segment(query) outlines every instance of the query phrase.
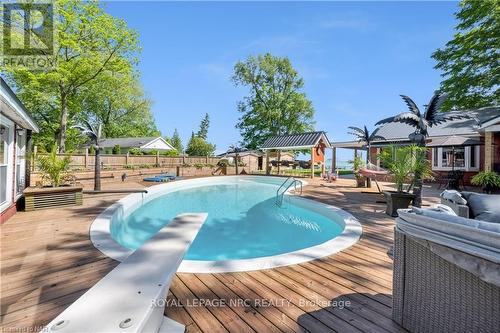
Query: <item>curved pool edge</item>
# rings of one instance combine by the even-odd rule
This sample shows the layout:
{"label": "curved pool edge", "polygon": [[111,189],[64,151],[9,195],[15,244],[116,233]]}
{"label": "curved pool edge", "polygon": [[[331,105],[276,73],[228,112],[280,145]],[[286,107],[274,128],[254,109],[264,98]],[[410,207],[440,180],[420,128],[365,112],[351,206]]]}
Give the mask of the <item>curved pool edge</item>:
{"label": "curved pool edge", "polygon": [[[362,233],[362,227],[358,220],[351,214],[335,206],[329,205],[313,200],[295,196],[289,196],[294,204],[314,211],[332,220],[340,214],[345,225],[343,232],[333,239],[311,247],[279,255],[248,259],[209,261],[183,260],[177,272],[182,273],[217,273],[238,272],[267,269],[297,264],[332,255],[352,246],[358,241]],[[112,238],[110,230],[111,219],[113,215],[128,206],[135,205],[138,200],[143,200],[143,195],[139,193],[134,193],[123,198],[104,210],[91,224],[89,232],[91,242],[101,252],[107,256],[120,262],[126,259],[134,250],[126,248],[121,245]],[[178,181],[171,183],[160,184],[148,188],[153,194],[159,192],[162,188],[177,183],[195,182],[205,179],[236,177],[242,176],[212,176]],[[270,177],[268,176],[243,176],[247,177]],[[307,182],[301,180],[305,186]]]}

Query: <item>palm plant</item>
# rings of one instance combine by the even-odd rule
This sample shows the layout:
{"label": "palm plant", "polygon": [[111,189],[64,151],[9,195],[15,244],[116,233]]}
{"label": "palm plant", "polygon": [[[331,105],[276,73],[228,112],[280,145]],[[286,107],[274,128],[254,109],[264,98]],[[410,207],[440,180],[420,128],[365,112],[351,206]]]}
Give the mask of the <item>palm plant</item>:
{"label": "palm plant", "polygon": [[[439,110],[443,103],[447,99],[447,94],[435,93],[426,107],[424,114],[421,112],[415,102],[409,97],[404,95],[400,95],[407,105],[410,111],[398,114],[398,115],[386,118],[376,123],[378,125],[394,122],[397,122],[407,124],[415,128],[415,131],[409,135],[410,141],[422,147],[425,147],[425,140],[428,135],[428,129],[433,126],[449,121],[459,119],[470,119],[471,117],[465,114],[450,114],[440,113]],[[415,195],[414,205],[420,208],[422,201],[422,175],[417,173],[415,176],[415,182],[413,190],[413,194]],[[419,152],[416,157],[419,159],[425,159],[425,152]]]}
{"label": "palm plant", "polygon": [[101,126],[100,122],[97,126],[93,126],[89,121],[84,120],[82,125],[76,125],[72,127],[78,129],[79,129],[83,135],[87,135],[90,139],[92,143],[95,148],[95,162],[94,185],[94,190],[99,191],[101,190],[101,175],[100,177],[101,169],[101,163],[99,142],[101,138]]}
{"label": "palm plant", "polygon": [[54,144],[49,154],[45,155],[40,155],[37,159],[38,168],[42,174],[42,178],[48,180],[52,187],[57,187],[61,184],[68,172],[70,165],[71,160],[70,156],[65,156],[61,158],[58,155],[58,148],[56,144]]}

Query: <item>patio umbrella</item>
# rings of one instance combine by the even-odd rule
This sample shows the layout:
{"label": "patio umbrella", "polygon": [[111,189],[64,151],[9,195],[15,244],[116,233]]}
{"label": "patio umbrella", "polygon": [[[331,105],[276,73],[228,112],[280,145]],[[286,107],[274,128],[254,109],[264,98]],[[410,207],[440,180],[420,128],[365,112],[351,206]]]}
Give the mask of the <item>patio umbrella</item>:
{"label": "patio umbrella", "polygon": [[481,145],[483,144],[480,140],[472,138],[460,136],[453,135],[448,137],[432,139],[433,140],[425,145],[428,147],[452,147],[452,171],[454,171],[455,163],[455,147],[473,146],[477,145]]}

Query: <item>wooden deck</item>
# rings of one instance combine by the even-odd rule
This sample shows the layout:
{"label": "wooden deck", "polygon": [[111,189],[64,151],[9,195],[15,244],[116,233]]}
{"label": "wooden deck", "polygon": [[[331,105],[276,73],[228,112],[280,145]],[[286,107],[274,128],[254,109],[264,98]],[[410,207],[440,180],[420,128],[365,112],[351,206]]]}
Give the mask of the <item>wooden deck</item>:
{"label": "wooden deck", "polygon": [[[405,331],[391,320],[392,261],[387,253],[392,243],[393,219],[383,214],[384,204],[377,203],[378,195],[364,193],[352,187],[354,181],[344,180],[332,185],[317,181],[304,188],[304,196],[341,207],[357,217],[363,226],[363,236],[356,245],[336,255],[302,264],[267,270],[239,273],[209,274],[178,274],[172,285],[168,296],[166,314],[187,326],[187,332],[398,332]],[[123,195],[85,195],[83,206],[32,212],[19,212],[1,227],[1,331],[29,332],[40,329],[69,305],[114,267],[118,264],[96,250],[90,242],[88,232],[90,224],[98,213]],[[138,187],[132,181],[119,186]]]}

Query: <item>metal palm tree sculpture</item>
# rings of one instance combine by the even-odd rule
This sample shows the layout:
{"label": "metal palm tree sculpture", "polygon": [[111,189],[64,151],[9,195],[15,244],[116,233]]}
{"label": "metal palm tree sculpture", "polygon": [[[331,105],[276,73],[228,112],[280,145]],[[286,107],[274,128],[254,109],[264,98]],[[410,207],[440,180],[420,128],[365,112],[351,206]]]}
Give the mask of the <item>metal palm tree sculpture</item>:
{"label": "metal palm tree sculpture", "polygon": [[357,127],[349,126],[351,127],[347,127],[352,131],[348,133],[357,137],[358,141],[359,142],[363,142],[366,144],[367,148],[366,162],[369,163],[370,161],[369,157],[370,153],[370,147],[373,141],[380,140],[385,140],[385,138],[379,135],[377,135],[378,129],[374,130],[371,134],[365,125],[363,129]]}
{"label": "metal palm tree sculpture", "polygon": [[101,190],[101,175],[100,177],[101,169],[101,163],[99,142],[101,138],[101,126],[100,122],[97,126],[93,126],[90,122],[84,120],[82,125],[76,125],[72,127],[78,129],[82,132],[81,133],[89,137],[91,141],[95,147],[95,163],[94,186],[94,190],[99,191]]}
{"label": "metal palm tree sculpture", "polygon": [[[434,126],[449,121],[459,119],[470,119],[471,117],[466,114],[447,114],[438,111],[447,97],[447,94],[435,93],[426,107],[424,114],[421,112],[415,102],[409,97],[404,95],[400,95],[407,105],[410,111],[401,113],[395,116],[384,119],[376,123],[376,125],[387,124],[385,123],[396,122],[407,124],[415,128],[415,132],[411,133],[409,136],[410,141],[420,146],[425,147],[425,138],[429,135],[428,130]],[[414,203],[415,206],[420,207],[422,200],[421,194],[422,186],[422,179],[421,175],[415,174],[415,185],[413,191],[415,196]],[[425,158],[425,156],[421,156],[417,158]]]}
{"label": "metal palm tree sculpture", "polygon": [[238,176],[239,172],[239,164],[238,166],[239,158],[239,153],[245,150],[235,144],[229,146],[229,152],[234,153],[235,155],[235,171]]}
{"label": "metal palm tree sculpture", "polygon": [[468,119],[471,117],[465,114],[460,115],[454,114],[450,115],[445,113],[439,112],[439,110],[448,95],[446,94],[435,93],[426,107],[424,114],[421,112],[415,102],[409,97],[404,95],[400,95],[407,105],[410,111],[398,114],[398,115],[381,120],[374,125],[378,125],[393,122],[398,122],[407,124],[415,128],[415,132],[409,135],[409,139],[413,142],[420,145],[425,145],[425,139],[428,135],[428,129],[434,126],[451,120],[462,119]]}

